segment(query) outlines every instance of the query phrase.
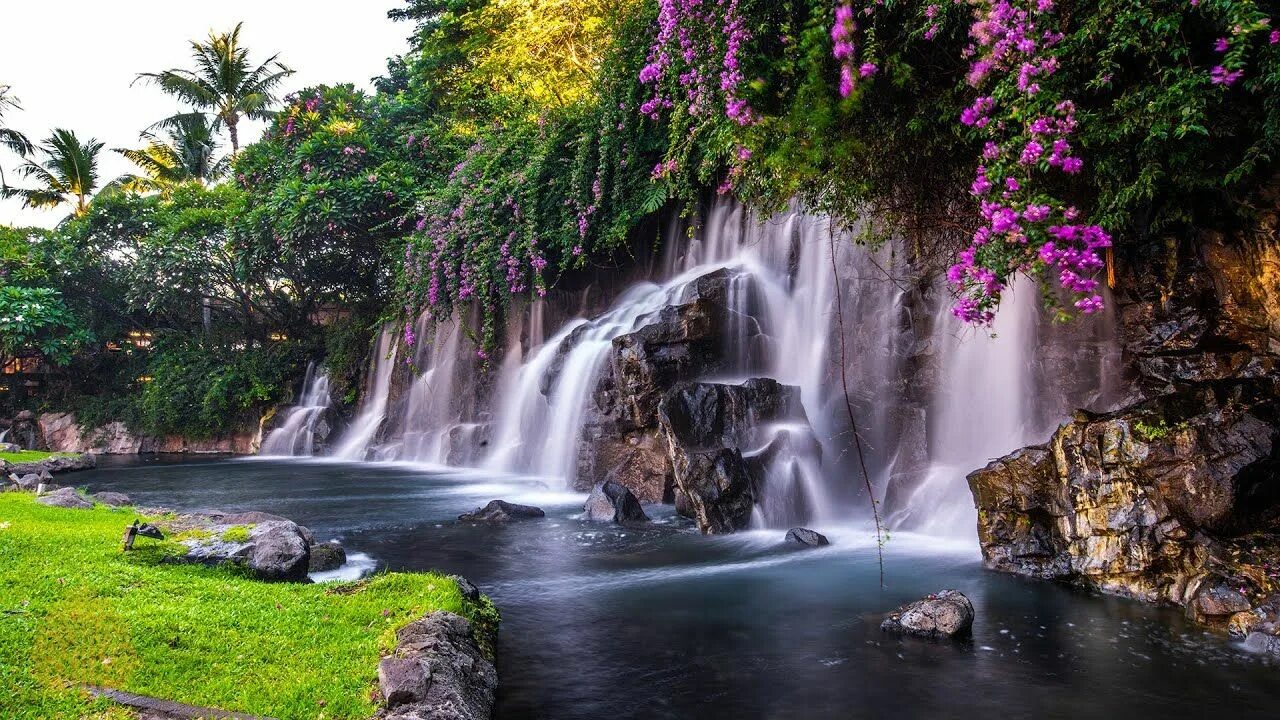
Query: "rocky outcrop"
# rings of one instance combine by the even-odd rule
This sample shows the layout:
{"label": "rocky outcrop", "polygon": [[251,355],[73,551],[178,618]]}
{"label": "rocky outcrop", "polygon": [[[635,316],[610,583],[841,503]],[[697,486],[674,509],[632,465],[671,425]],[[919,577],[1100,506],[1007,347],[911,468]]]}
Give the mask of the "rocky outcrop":
{"label": "rocky outcrop", "polygon": [[124,423],[115,422],[87,431],[81,429],[72,413],[44,413],[37,418],[44,448],[54,452],[94,454],[185,453],[208,453],[251,454],[257,451],[258,433],[245,432],[226,437],[197,440],[178,436],[152,437],[139,435],[131,431]]}
{"label": "rocky outcrop", "polygon": [[785,422],[808,425],[797,388],[782,385],[769,378],[754,378],[740,385],[712,383],[687,383],[673,388],[662,401],[659,408],[660,424],[673,468],[677,511],[695,519],[702,532],[712,534],[730,533],[747,526],[765,475],[764,464],[773,456],[768,451],[744,456],[743,448],[757,447],[766,441],[766,429],[773,424]]}
{"label": "rocky outcrop", "polygon": [[92,494],[92,499],[96,502],[100,504],[112,507],[124,507],[132,504],[131,500],[128,495],[116,492],[101,492]]}
{"label": "rocky outcrop", "polygon": [[933,639],[965,637],[970,634],[975,615],[971,601],[959,591],[948,589],[903,606],[888,615],[880,626],[882,631]]}
{"label": "rocky outcrop", "polygon": [[476,522],[503,523],[515,520],[535,519],[545,517],[545,512],[538,507],[516,504],[501,500],[493,500],[486,505],[471,512],[460,515],[459,519],[465,522]]}
{"label": "rocky outcrop", "polygon": [[611,522],[627,525],[648,523],[649,519],[635,495],[626,486],[610,481],[595,484],[584,506],[587,520],[593,522]]}
{"label": "rocky outcrop", "polygon": [[1263,569],[1264,560],[1277,544],[1271,534],[1280,515],[1280,404],[1274,379],[1207,382],[1106,414],[1078,413],[1044,445],[1021,449],[968,476],[979,513],[978,531],[986,566],[997,570],[1075,583],[1111,593],[1181,605],[1200,620],[1221,622],[1274,591],[1274,582]]}
{"label": "rocky outcrop", "polygon": [[[761,333],[753,318],[742,316],[728,304],[729,287],[735,283],[750,285],[739,270],[720,269],[693,280],[675,305],[666,306],[635,331],[615,338],[594,390],[584,423],[582,450],[578,459],[577,489],[586,490],[606,478],[629,487],[642,502],[673,501],[674,473],[660,427],[658,408],[662,399],[674,385],[726,371],[747,371],[729,357],[730,342],[750,344],[751,338],[733,338],[733,329],[744,325],[752,338]],[[543,380],[548,389],[557,375],[554,367]],[[562,356],[576,341],[572,334],[562,345]]]}
{"label": "rocky outcrop", "polygon": [[494,665],[482,650],[470,623],[459,615],[438,610],[398,630],[396,634],[397,646],[391,655],[382,659],[378,667],[379,690],[385,707],[376,717],[388,720],[488,720],[492,715],[496,696],[497,674]]}

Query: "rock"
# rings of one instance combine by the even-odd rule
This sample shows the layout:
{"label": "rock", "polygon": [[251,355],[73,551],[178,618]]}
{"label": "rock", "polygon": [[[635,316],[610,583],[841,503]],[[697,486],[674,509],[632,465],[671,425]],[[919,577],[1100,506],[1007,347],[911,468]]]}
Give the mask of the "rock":
{"label": "rock", "polygon": [[397,646],[391,656],[382,660],[379,666],[379,685],[386,707],[377,717],[392,720],[489,720],[492,716],[498,677],[493,664],[481,649],[468,621],[459,615],[437,610],[397,631]]}
{"label": "rock", "polygon": [[421,702],[426,700],[430,683],[422,662],[416,658],[410,659],[391,657],[381,659],[378,668],[379,684],[382,696],[387,708],[392,709],[405,705]]}
{"label": "rock", "polygon": [[38,497],[35,502],[46,506],[79,509],[92,509],[94,504],[79,494],[74,488],[64,487]]}
{"label": "rock", "polygon": [[20,446],[14,443],[0,442],[0,453],[16,453],[22,450]]}
{"label": "rock", "polygon": [[1201,620],[1230,616],[1250,610],[1252,606],[1247,597],[1238,590],[1229,586],[1224,582],[1220,581],[1212,584],[1204,584],[1187,608],[1193,617]]}
{"label": "rock", "polygon": [[338,569],[347,562],[347,555],[344,548],[336,542],[325,542],[311,545],[307,569],[308,573],[325,572]]}
{"label": "rock", "polygon": [[818,532],[805,528],[798,527],[788,530],[785,537],[785,542],[798,544],[802,546],[813,547],[818,547],[830,545],[828,538]]}
{"label": "rock", "polygon": [[130,498],[125,494],[114,492],[101,492],[91,495],[92,499],[101,504],[113,507],[117,507],[128,506],[132,504]]}
{"label": "rock", "polygon": [[667,440],[675,477],[677,508],[687,510],[704,533],[720,534],[733,532],[747,526],[765,474],[765,466],[777,453],[768,452],[768,446],[751,463],[744,459],[742,448],[761,445],[768,439],[766,427],[785,421],[807,429],[808,423],[797,388],[782,385],[769,378],[755,378],[738,385],[711,383],[687,383],[673,388],[659,405],[661,428]]}
{"label": "rock", "polygon": [[626,487],[615,482],[605,481],[595,485],[584,506],[588,520],[592,522],[614,522],[622,524],[648,523],[649,519],[635,495]]}
{"label": "rock", "polygon": [[17,480],[16,484],[21,490],[34,492],[42,482],[40,475],[33,473],[28,473],[23,475]]}
{"label": "rock", "polygon": [[[243,511],[232,513],[207,513],[215,522],[225,525],[253,525],[270,522],[278,522],[293,523],[290,519],[277,515],[260,511]],[[315,544],[315,538],[309,529],[300,525],[296,526],[309,546]]]}
{"label": "rock", "polygon": [[1071,583],[1154,602],[1168,602],[1188,607],[1194,615],[1223,622],[1234,612],[1249,609],[1242,599],[1224,591],[1198,595],[1208,575],[1229,579],[1233,588],[1256,584],[1230,550],[1254,532],[1265,531],[1280,514],[1280,407],[1273,381],[1242,379],[1188,387],[1105,414],[1079,413],[1058,429],[1047,444],[1023,448],[968,476],[978,513],[978,534],[987,568]]}
{"label": "rock", "polygon": [[1244,642],[1245,648],[1251,651],[1268,655],[1275,657],[1280,658],[1280,637],[1270,633],[1255,631],[1249,633]]}
{"label": "rock", "polygon": [[965,636],[970,633],[975,615],[973,605],[965,595],[955,590],[944,590],[938,593],[903,606],[887,616],[880,626],[882,631],[935,639]]}
{"label": "rock", "polygon": [[481,594],[478,588],[472,583],[464,577],[459,575],[452,575],[451,577],[458,586],[462,597],[466,600],[474,602],[480,600]]}
{"label": "rock", "polygon": [[483,507],[459,516],[460,520],[468,522],[479,522],[502,523],[518,520],[533,519],[545,517],[545,512],[541,509],[536,507],[511,503],[501,500],[493,500]]}
{"label": "rock", "polygon": [[202,528],[209,534],[184,541],[188,553],[174,560],[211,565],[228,564],[244,565],[256,578],[269,581],[306,581],[310,558],[310,542],[302,527],[287,519],[269,520],[252,525],[229,524],[221,521],[234,516],[226,515],[193,516],[199,527],[203,520]]}
{"label": "rock", "polygon": [[299,526],[290,521],[269,521],[255,526],[250,534],[250,550],[248,554],[248,567],[258,578],[266,580],[295,581],[306,580],[309,563],[309,545]]}

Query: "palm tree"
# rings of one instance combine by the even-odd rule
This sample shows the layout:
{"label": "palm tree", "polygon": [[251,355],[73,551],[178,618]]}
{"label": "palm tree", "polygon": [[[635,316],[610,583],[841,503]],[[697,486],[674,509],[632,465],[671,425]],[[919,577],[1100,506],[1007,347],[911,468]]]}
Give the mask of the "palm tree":
{"label": "palm tree", "polygon": [[32,189],[13,188],[6,185],[0,193],[5,197],[21,197],[25,207],[38,208],[52,208],[74,201],[76,216],[83,215],[88,211],[88,200],[98,185],[97,167],[99,155],[105,143],[92,139],[82,143],[71,130],[58,128],[53,130],[52,135],[34,149],[46,156],[42,164],[28,158],[16,171],[25,179],[37,181],[39,187]]}
{"label": "palm tree", "polygon": [[[8,148],[19,155],[24,157],[32,151],[32,145],[25,135],[18,131],[4,126],[0,123],[0,145]],[[21,109],[19,102],[11,93],[9,85],[0,85],[0,121],[2,121],[4,112],[9,109]],[[3,169],[0,167],[0,188],[4,185]]]}
{"label": "palm tree", "polygon": [[211,33],[206,42],[192,41],[191,46],[195,69],[171,69],[156,73],[140,73],[136,79],[155,83],[165,92],[192,106],[197,110],[212,115],[214,129],[219,130],[225,126],[229,134],[233,155],[239,151],[238,124],[241,118],[268,119],[272,114],[271,107],[277,101],[273,93],[285,77],[294,72],[278,61],[277,53],[255,68],[248,59],[248,50],[239,44],[240,23],[229,33]]}
{"label": "palm tree", "polygon": [[228,168],[228,158],[216,158],[217,145],[211,123],[203,114],[189,113],[175,116],[158,124],[166,128],[165,137],[146,130],[139,136],[148,143],[142,149],[114,149],[142,169],[142,175],[128,175],[114,181],[124,189],[137,192],[159,191],[166,194],[175,186],[188,182],[198,182],[202,185],[223,175]]}

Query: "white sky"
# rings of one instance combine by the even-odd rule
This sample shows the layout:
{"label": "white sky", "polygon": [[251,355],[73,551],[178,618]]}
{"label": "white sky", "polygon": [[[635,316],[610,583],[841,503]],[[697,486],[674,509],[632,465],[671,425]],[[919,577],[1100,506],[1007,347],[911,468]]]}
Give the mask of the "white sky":
{"label": "white sky", "polygon": [[[277,51],[282,61],[297,72],[287,80],[281,95],[313,84],[350,82],[367,90],[372,77],[385,73],[386,59],[403,51],[412,25],[387,19],[386,11],[403,4],[398,0],[69,0],[56,2],[1,0],[0,22],[0,84],[9,84],[24,109],[6,112],[4,123],[27,134],[33,142],[40,142],[54,126],[70,128],[82,139],[97,138],[110,147],[139,147],[138,132],[178,110],[177,102],[149,84],[130,85],[137,73],[190,66],[189,40],[206,38],[210,30],[226,31],[242,20],[241,40],[250,50],[250,60],[258,64]],[[0,224],[54,226],[67,212],[22,210],[20,201],[4,200],[0,202]],[[103,183],[135,168],[117,153],[104,151],[98,168]],[[12,185],[21,182],[10,173],[19,161],[12,153],[0,149],[0,163]],[[241,145],[259,137],[262,123],[241,124]]]}

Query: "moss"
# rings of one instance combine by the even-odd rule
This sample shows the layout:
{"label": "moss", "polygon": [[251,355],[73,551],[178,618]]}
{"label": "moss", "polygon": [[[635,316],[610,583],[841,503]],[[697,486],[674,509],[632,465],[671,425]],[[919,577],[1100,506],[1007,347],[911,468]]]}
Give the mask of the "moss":
{"label": "moss", "polygon": [[70,457],[76,455],[73,453],[51,452],[24,450],[17,452],[0,452],[0,460],[6,461],[10,463],[32,463],[55,457]]}
{"label": "moss", "polygon": [[222,541],[229,543],[243,544],[248,542],[250,538],[253,525],[236,525],[226,529],[221,536]]}
{"label": "moss", "polygon": [[376,711],[368,689],[382,650],[393,644],[396,629],[434,610],[461,613],[476,626],[478,638],[492,638],[498,615],[488,600],[466,602],[453,579],[437,574],[385,573],[350,585],[261,583],[231,569],[164,563],[163,558],[180,550],[176,538],[160,542],[141,538],[134,552],[120,551],[120,535],[132,514],[103,508],[76,510],[41,506],[27,493],[0,494],[0,626],[0,718],[29,720],[54,717],[110,717],[108,706],[75,688],[93,683],[195,705],[282,718],[325,717],[331,720],[368,717]]}

